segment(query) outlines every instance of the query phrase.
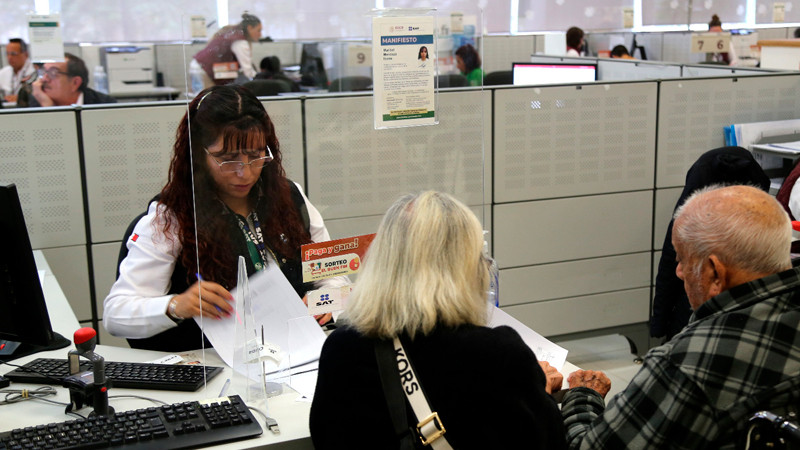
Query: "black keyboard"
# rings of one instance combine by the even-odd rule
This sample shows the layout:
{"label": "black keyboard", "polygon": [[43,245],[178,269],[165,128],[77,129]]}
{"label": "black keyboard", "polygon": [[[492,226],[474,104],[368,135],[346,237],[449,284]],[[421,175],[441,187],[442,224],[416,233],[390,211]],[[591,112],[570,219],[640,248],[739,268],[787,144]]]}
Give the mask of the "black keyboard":
{"label": "black keyboard", "polygon": [[[186,391],[195,391],[204,385],[204,370],[208,381],[223,371],[221,367],[196,365],[172,365],[105,361],[105,376],[111,380],[111,387],[121,388]],[[58,382],[69,375],[67,359],[38,358],[6,374],[7,378],[14,382],[44,384],[53,384]],[[80,366],[80,371],[92,371],[91,361],[82,360]]]}
{"label": "black keyboard", "polygon": [[0,450],[37,448],[60,449],[105,448],[122,446],[126,449],[140,448],[161,449],[195,448],[255,437],[262,434],[262,429],[239,396],[235,395],[206,402],[191,401],[158,407],[146,408],[113,414],[22,428],[0,433]]}

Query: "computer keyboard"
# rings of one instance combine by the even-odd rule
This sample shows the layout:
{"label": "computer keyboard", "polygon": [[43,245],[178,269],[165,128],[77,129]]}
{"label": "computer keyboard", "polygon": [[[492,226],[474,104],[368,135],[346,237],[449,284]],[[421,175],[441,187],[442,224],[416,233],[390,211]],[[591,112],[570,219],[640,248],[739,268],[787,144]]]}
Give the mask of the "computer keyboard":
{"label": "computer keyboard", "polygon": [[[172,365],[105,361],[105,376],[111,380],[111,387],[121,388],[186,391],[194,391],[200,388],[204,383],[204,370],[208,381],[223,371],[221,367],[196,365]],[[53,384],[69,375],[67,359],[38,358],[4,375],[13,382],[44,384]],[[92,370],[91,362],[85,360],[80,363],[80,371]]]}
{"label": "computer keyboard", "polygon": [[0,450],[36,448],[60,449],[105,448],[122,446],[126,449],[164,449],[195,448],[255,437],[262,434],[262,429],[239,396],[232,396],[202,402],[192,401],[157,407],[153,407],[112,414],[16,429],[0,433]]}

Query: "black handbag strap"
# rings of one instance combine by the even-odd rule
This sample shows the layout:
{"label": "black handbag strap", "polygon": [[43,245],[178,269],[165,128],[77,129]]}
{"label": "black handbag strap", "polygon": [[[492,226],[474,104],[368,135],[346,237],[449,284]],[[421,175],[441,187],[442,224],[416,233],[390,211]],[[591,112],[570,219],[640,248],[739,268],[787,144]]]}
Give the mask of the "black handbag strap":
{"label": "black handbag strap", "polygon": [[396,437],[400,440],[400,450],[414,450],[413,436],[409,427],[406,406],[407,402],[406,397],[402,390],[393,344],[391,340],[376,340],[374,344],[375,354],[384,394],[392,421]]}

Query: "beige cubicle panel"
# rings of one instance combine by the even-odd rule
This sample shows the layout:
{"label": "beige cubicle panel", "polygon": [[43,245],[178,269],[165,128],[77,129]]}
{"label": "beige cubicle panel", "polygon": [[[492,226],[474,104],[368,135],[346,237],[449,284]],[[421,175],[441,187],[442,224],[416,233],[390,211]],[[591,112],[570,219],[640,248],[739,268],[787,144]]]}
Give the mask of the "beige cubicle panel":
{"label": "beige cubicle panel", "polygon": [[472,89],[442,92],[438,96],[439,124],[435,125],[378,130],[373,129],[372,95],[360,95],[311,97],[305,103],[308,192],[309,198],[327,220],[380,215],[401,195],[427,189],[449,192],[471,207],[491,201],[491,177],[490,138],[491,92]]}
{"label": "beige cubicle panel", "polygon": [[0,183],[14,183],[17,187],[32,247],[43,250],[50,261],[51,270],[60,281],[65,294],[74,309],[83,317],[91,318],[90,297],[83,198],[80,170],[78,133],[76,113],[72,107],[46,109],[9,110],[0,114]]}
{"label": "beige cubicle panel", "polygon": [[[650,288],[645,288],[605,293],[534,303],[502,307],[502,309],[539,333],[548,337],[580,333],[592,330],[608,330],[609,335],[614,332],[608,329],[634,324],[641,324],[642,329],[646,333],[646,322],[648,317]],[[643,354],[646,350],[643,346],[637,349]],[[501,299],[504,294],[501,280]],[[640,342],[636,344],[644,345]]]}
{"label": "beige cubicle panel", "polygon": [[167,179],[177,125],[186,111],[186,105],[180,101],[146,106],[132,107],[108,107],[85,109],[81,113],[88,206],[92,243],[119,241],[132,219],[146,210],[149,200],[159,193]]}
{"label": "beige cubicle panel", "polygon": [[522,88],[499,88],[495,90],[494,125],[495,203],[501,203],[647,189],[652,189],[654,173],[658,83],[653,81],[626,83],[601,83],[578,86],[553,86]]}
{"label": "beige cubicle panel", "polygon": [[684,186],[686,172],[699,156],[709,150],[725,145],[723,128],[732,124],[778,120],[795,119],[800,113],[800,73],[728,78],[665,80],[661,82],[658,107],[658,158],[656,166],[656,188]]}
{"label": "beige cubicle panel", "polygon": [[541,264],[650,251],[653,200],[652,191],[637,191],[623,193],[585,196],[494,205],[494,231],[495,257],[501,269],[512,268]]}
{"label": "beige cubicle panel", "polygon": [[529,62],[534,51],[535,35],[501,36],[488,35],[478,38],[482,46],[482,67],[485,75],[491,72],[500,71],[511,71],[513,62]]}

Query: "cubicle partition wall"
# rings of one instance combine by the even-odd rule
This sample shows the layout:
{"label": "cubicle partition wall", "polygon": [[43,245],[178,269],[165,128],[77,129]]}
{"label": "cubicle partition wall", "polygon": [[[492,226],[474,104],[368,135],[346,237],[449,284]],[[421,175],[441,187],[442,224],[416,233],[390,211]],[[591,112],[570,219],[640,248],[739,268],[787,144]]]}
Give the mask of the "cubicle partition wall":
{"label": "cubicle partition wall", "polygon": [[[637,347],[647,348],[646,327],[649,311],[652,212],[658,90],[657,82],[639,82],[515,89],[496,89],[494,103],[494,221],[494,254],[501,268],[502,303],[507,311],[542,334],[553,336],[625,325],[638,325]],[[552,320],[568,312],[566,320]]]}
{"label": "cubicle partition wall", "polygon": [[478,90],[455,90],[438,94],[438,112],[440,123],[434,126],[375,130],[372,125],[372,95],[308,98],[305,102],[308,190],[309,196],[325,217],[327,226],[335,238],[376,231],[378,222],[389,206],[401,195],[428,189],[433,189],[451,193],[471,207],[490,231],[489,206],[491,202],[490,116],[491,112],[491,92]]}
{"label": "cubicle partition wall", "polygon": [[64,290],[76,311],[91,316],[89,289],[89,275],[87,270],[86,231],[83,202],[84,188],[81,178],[81,165],[79,147],[79,130],[76,111],[70,107],[43,112],[33,110],[5,111],[0,114],[0,183],[16,183],[32,246],[43,251],[48,260],[53,264],[63,268],[61,275],[69,281]]}

